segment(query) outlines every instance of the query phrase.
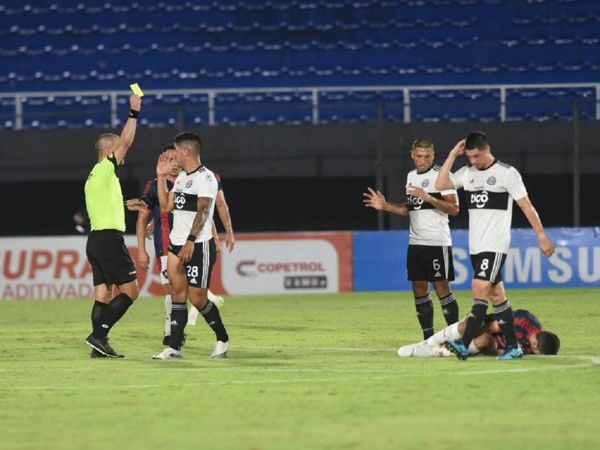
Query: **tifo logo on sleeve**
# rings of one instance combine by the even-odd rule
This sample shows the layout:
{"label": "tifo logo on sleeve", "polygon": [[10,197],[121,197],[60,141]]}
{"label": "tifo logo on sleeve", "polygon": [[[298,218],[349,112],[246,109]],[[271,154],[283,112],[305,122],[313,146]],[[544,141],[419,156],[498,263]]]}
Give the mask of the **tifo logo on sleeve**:
{"label": "tifo logo on sleeve", "polygon": [[229,294],[282,293],[291,292],[338,292],[339,282],[338,252],[333,244],[325,240],[315,239],[294,239],[290,240],[256,240],[238,241],[234,253],[222,252],[222,278],[223,286]]}

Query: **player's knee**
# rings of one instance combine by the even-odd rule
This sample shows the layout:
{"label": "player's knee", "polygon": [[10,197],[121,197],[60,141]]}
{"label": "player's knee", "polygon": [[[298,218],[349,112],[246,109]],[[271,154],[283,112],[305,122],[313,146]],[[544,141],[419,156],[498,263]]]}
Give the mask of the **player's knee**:
{"label": "player's knee", "polygon": [[490,292],[488,296],[489,300],[491,301],[493,305],[498,305],[504,303],[506,300],[504,292]]}
{"label": "player's knee", "polygon": [[132,282],[128,283],[119,287],[119,290],[127,295],[132,301],[136,300],[139,296],[139,288],[136,280]]}
{"label": "player's knee", "polygon": [[429,283],[427,282],[413,281],[413,293],[415,297],[423,297],[429,294]]}
{"label": "player's knee", "polygon": [[190,300],[193,305],[198,309],[202,309],[207,306],[208,300],[207,292],[206,290],[203,290],[191,293],[190,294]]}

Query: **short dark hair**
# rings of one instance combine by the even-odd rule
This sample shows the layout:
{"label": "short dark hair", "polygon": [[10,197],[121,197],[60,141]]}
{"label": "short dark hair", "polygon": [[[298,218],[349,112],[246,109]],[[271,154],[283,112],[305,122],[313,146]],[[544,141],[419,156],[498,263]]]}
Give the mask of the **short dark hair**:
{"label": "short dark hair", "polygon": [[480,131],[473,131],[467,136],[465,144],[465,150],[472,150],[474,149],[483,150],[490,145],[489,144],[486,134]]}
{"label": "short dark hair", "polygon": [[202,146],[202,142],[200,136],[194,133],[190,132],[183,132],[175,136],[174,143],[179,144],[183,142],[191,142],[194,149],[199,153]]}
{"label": "short dark hair", "polygon": [[159,156],[168,151],[174,150],[174,145],[172,144],[170,144],[166,146],[159,152]]}
{"label": "short dark hair", "polygon": [[560,346],[560,340],[557,335],[551,332],[547,331],[542,331],[537,334],[538,349],[545,355],[555,355],[558,353]]}
{"label": "short dark hair", "polygon": [[419,138],[414,140],[412,147],[413,150],[418,147],[419,148],[429,148],[434,149],[434,145],[432,141],[430,139],[426,138]]}

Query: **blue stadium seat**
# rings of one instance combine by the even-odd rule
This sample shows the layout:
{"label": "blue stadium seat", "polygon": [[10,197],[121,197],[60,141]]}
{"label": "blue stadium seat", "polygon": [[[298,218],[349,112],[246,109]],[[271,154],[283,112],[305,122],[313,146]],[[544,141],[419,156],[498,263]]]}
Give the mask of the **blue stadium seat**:
{"label": "blue stadium seat", "polygon": [[[401,2],[394,0],[273,1],[249,0],[195,2],[168,0],[149,0],[141,2],[67,0],[29,3],[16,0],[5,0],[0,6],[0,83],[4,92],[110,90],[124,89],[130,80],[139,80],[160,89],[185,88],[300,86],[372,86],[548,83],[594,81],[600,69],[600,3],[581,0],[536,0],[515,6],[500,0],[438,0]],[[423,95],[414,93],[412,120],[491,120],[498,115],[498,94],[448,92],[443,95],[432,91]],[[295,98],[279,101],[274,97],[255,101],[244,94],[230,101],[225,97],[218,99],[217,119],[235,123],[305,122],[311,118],[310,102]],[[529,117],[553,120],[567,117],[570,98],[580,98],[582,117],[595,118],[594,96],[577,93],[532,97],[509,94],[510,118]],[[323,95],[322,120],[360,122],[376,120],[372,103],[386,103],[385,118],[399,121],[403,116],[402,100],[381,95],[372,98],[348,95],[338,100]],[[180,120],[207,123],[206,96],[181,110],[177,100],[147,98],[148,113],[142,120],[149,126],[171,125]],[[31,100],[25,110],[30,123],[37,127],[51,126],[54,104],[35,105]],[[74,106],[90,112],[97,105],[79,104]],[[61,121],[57,126],[71,126],[68,116]],[[75,116],[73,126],[88,126]],[[435,111],[443,103],[447,117]],[[258,113],[244,111],[245,106],[257,107]],[[92,118],[93,123],[105,123],[106,119]],[[355,106],[343,108],[339,105],[346,101]],[[525,108],[537,101],[529,112]]]}

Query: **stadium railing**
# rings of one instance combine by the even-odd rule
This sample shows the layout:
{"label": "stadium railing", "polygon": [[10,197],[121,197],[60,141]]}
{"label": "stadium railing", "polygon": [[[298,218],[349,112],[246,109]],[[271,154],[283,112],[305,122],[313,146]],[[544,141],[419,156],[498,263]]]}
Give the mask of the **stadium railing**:
{"label": "stadium railing", "polygon": [[[160,119],[145,119],[142,125],[159,126],[194,124],[214,125],[231,124],[310,123],[314,124],[389,121],[408,123],[481,120],[491,122],[530,120],[571,120],[574,107],[579,109],[582,118],[600,121],[600,83],[559,83],[555,84],[523,84],[372,86],[239,88],[146,90],[145,94],[154,100],[152,114]],[[128,90],[112,91],[61,91],[0,93],[0,128],[19,130],[38,127],[39,121],[30,118],[63,116],[64,120],[48,124],[43,128],[114,127],[120,124],[121,112],[127,105]],[[101,115],[105,118],[98,121],[92,118]],[[89,114],[89,119],[81,121],[84,114]],[[62,99],[61,105],[53,99]]]}

